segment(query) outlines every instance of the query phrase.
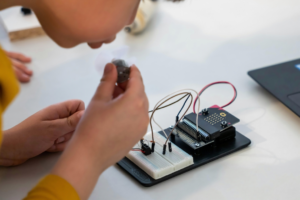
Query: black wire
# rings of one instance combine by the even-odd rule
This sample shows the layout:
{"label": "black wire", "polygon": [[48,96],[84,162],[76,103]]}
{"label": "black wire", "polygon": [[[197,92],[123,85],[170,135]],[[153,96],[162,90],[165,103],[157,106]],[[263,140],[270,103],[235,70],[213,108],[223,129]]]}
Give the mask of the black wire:
{"label": "black wire", "polygon": [[178,121],[179,117],[180,114],[183,109],[184,108],[187,101],[189,99],[190,95],[189,94],[183,105],[178,113],[176,117],[176,123]]}

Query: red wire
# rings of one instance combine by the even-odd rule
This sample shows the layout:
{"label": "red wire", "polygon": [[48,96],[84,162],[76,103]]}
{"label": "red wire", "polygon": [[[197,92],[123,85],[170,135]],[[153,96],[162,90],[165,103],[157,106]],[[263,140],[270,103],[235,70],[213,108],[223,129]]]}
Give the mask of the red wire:
{"label": "red wire", "polygon": [[223,108],[229,105],[235,100],[236,96],[236,90],[233,84],[229,82],[225,81],[217,81],[219,82],[214,82],[207,85],[199,92],[197,97],[195,98],[193,106],[193,111],[196,115],[195,107],[197,100],[198,99],[200,94],[208,87],[212,85],[219,84],[223,83],[231,85],[234,90],[234,96],[230,102],[221,107],[222,108]]}
{"label": "red wire", "polygon": [[144,153],[144,151],[136,149],[132,149],[131,151],[139,151]]}

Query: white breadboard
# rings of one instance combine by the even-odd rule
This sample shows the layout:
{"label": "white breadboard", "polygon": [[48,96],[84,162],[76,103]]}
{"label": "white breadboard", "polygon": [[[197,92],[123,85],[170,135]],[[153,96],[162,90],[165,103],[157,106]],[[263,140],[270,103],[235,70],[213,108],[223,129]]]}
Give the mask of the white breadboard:
{"label": "white breadboard", "polygon": [[[163,145],[166,140],[163,136],[156,132],[154,133],[155,145],[155,152],[150,154],[151,155],[145,156],[142,152],[136,151],[130,151],[126,157],[134,163],[143,170],[154,179],[158,179],[173,173],[177,171],[193,164],[193,157],[182,150],[174,144],[172,142],[172,152],[168,152],[168,147],[164,156],[162,153]],[[144,138],[144,139],[149,141],[152,140],[151,136],[152,135],[148,133]],[[134,146],[134,148],[140,148],[139,143]],[[149,143],[149,144],[151,148],[151,143]]]}

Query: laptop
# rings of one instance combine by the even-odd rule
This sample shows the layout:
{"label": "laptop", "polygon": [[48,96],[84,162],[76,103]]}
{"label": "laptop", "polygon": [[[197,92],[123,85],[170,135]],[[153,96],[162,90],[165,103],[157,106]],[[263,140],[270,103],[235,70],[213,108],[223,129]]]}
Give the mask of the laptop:
{"label": "laptop", "polygon": [[300,117],[300,59],[295,60],[270,66],[254,70],[248,72],[248,75],[252,78],[259,84],[273,95],[297,115]]}

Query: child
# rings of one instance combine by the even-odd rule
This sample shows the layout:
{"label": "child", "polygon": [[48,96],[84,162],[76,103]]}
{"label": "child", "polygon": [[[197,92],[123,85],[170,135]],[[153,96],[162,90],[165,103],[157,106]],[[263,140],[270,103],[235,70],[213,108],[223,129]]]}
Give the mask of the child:
{"label": "child", "polygon": [[[38,199],[88,199],[99,177],[103,171],[124,157],[135,143],[145,134],[148,123],[148,103],[140,71],[132,65],[129,81],[116,85],[117,75],[116,67],[110,63],[105,66],[104,74],[92,100],[84,112],[84,103],[78,100],[73,100],[54,105],[40,111],[13,128],[3,132],[3,140],[0,155],[0,164],[7,166],[16,165],[24,162],[28,159],[46,151],[54,152],[63,150],[68,145],[63,154],[51,172],[34,188],[28,193],[27,200]],[[135,16],[140,0],[27,0],[1,0],[0,5],[1,10],[18,4],[33,9],[46,33],[58,44],[63,47],[69,48],[86,41],[91,48],[99,48],[104,43],[108,43],[113,41],[117,32],[121,30],[125,25],[131,24]],[[10,62],[2,49],[0,55],[0,115],[12,100],[19,90]]]}
{"label": "child", "polygon": [[31,58],[28,57],[22,54],[14,52],[5,51],[6,54],[10,60],[11,61],[14,72],[18,81],[22,83],[26,83],[29,82],[31,77],[33,73],[32,70],[29,69],[24,65],[31,62]]}

